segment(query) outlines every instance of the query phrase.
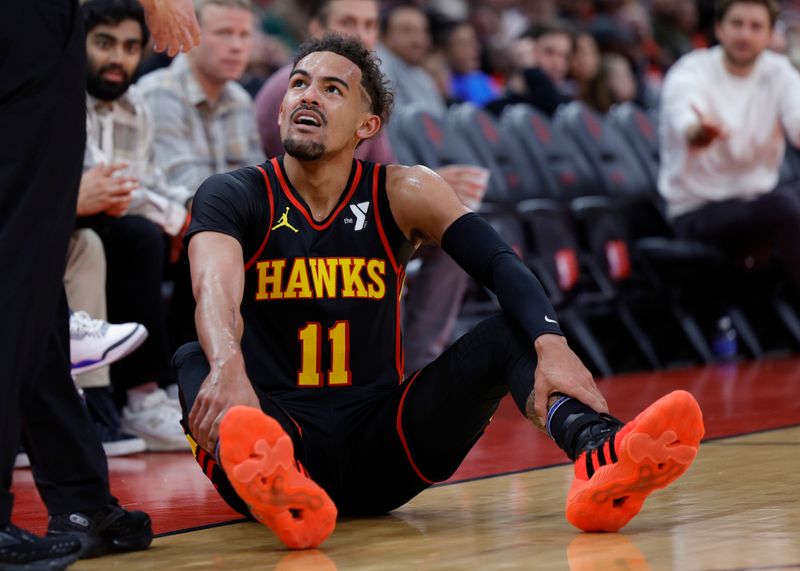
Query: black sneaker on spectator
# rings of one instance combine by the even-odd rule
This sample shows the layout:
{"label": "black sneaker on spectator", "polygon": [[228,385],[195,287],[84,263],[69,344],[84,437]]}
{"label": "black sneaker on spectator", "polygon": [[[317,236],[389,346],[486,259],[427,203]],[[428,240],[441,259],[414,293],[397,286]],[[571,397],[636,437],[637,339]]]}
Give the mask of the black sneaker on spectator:
{"label": "black sneaker on spectator", "polygon": [[134,323],[111,324],[104,320],[94,319],[87,313],[83,311],[75,311],[70,314],[70,341],[71,371],[73,375],[79,375],[110,364],[124,357],[140,346],[147,339],[148,332],[142,324]]}
{"label": "black sneaker on spectator", "polygon": [[54,537],[38,537],[12,524],[0,526],[0,568],[4,571],[60,571],[78,559],[80,554],[82,544],[76,536],[66,534]]}
{"label": "black sneaker on spectator", "polygon": [[94,513],[76,512],[49,516],[47,536],[51,538],[77,536],[82,544],[80,558],[90,558],[109,553],[116,553],[143,550],[150,546],[153,536],[151,521],[146,513],[139,511],[126,511],[115,502]]}
{"label": "black sneaker on spectator", "polygon": [[146,448],[146,441],[139,437],[122,431],[120,427],[120,418],[108,387],[94,387],[84,389],[84,399],[106,454],[108,457],[128,455],[143,452]]}

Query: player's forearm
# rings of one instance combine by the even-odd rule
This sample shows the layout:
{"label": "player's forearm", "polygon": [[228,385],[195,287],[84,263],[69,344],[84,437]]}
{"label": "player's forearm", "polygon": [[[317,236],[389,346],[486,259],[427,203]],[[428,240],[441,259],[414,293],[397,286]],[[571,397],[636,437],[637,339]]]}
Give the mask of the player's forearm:
{"label": "player's forearm", "polygon": [[243,332],[243,322],[239,307],[234,294],[230,290],[230,285],[225,283],[225,276],[215,271],[213,274],[204,276],[195,288],[197,305],[195,317],[199,341],[212,369],[244,366],[241,350],[241,339]]}
{"label": "player's forearm", "polygon": [[554,310],[540,282],[531,271],[527,268],[487,222],[473,212],[459,218],[445,231],[442,241],[442,247],[456,262],[476,279],[495,293],[505,313],[512,317],[533,340],[545,334],[561,335]]}

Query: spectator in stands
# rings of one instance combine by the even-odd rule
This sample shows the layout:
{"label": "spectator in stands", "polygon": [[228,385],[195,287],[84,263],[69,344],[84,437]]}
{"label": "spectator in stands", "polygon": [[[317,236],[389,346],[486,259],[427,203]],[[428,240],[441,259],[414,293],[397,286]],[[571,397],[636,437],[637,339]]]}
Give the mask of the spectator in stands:
{"label": "spectator in stands", "polygon": [[480,69],[481,57],[481,48],[474,28],[469,22],[461,21],[443,25],[436,33],[436,43],[444,52],[447,57],[452,73],[452,95],[457,99],[483,106],[489,102],[495,100],[500,94],[500,89],[493,79]]}
{"label": "spectator in stands", "polygon": [[434,51],[428,55],[423,62],[422,66],[433,79],[437,89],[446,107],[462,102],[455,98],[452,91],[452,71],[445,55],[440,51]]}
{"label": "spectator in stands", "polygon": [[563,92],[573,98],[583,99],[588,91],[590,82],[596,77],[600,66],[600,56],[597,44],[592,35],[585,31],[577,32],[575,37],[574,50],[570,59],[568,78],[564,83]]}
{"label": "spectator in stands", "polygon": [[422,9],[411,2],[393,5],[385,11],[381,20],[381,44],[377,46],[376,52],[381,61],[381,70],[389,81],[395,95],[394,104],[399,110],[412,103],[418,103],[434,113],[444,113],[446,105],[433,77],[423,66],[431,52],[431,40],[428,17]]}
{"label": "spectator in stands", "polygon": [[526,103],[534,106],[548,115],[552,115],[560,104],[571,101],[571,97],[566,94],[564,83],[570,68],[570,60],[573,50],[573,37],[571,28],[565,23],[557,21],[533,26],[512,46],[513,72],[507,83],[505,96],[485,106],[490,112],[499,115],[506,106],[518,103]]}
{"label": "spectator in stands", "polygon": [[587,87],[583,100],[601,114],[605,114],[615,104],[635,100],[637,95],[636,79],[627,60],[622,56],[615,54],[606,54],[601,57],[598,71]]}
{"label": "spectator in stands", "polygon": [[[148,39],[142,8],[135,0],[90,0],[82,5],[85,25],[88,68],[87,81],[87,142],[77,207],[79,225],[91,227],[103,241],[107,263],[108,314],[113,322],[141,322],[149,332],[149,338],[133,356],[113,366],[112,381],[120,401],[126,396],[122,425],[125,431],[142,437],[150,449],[184,449],[187,445],[180,428],[175,386],[171,387],[172,397],[162,388],[171,384],[165,305],[162,294],[165,247],[164,233],[177,237],[187,221],[186,207],[192,192],[183,186],[169,185],[154,164],[153,127],[144,99],[131,82],[141,58],[141,49]],[[89,391],[89,397],[98,408],[107,409],[111,395],[106,391]]]}
{"label": "spectator in stands", "polygon": [[796,184],[779,185],[779,169],[785,153],[786,137],[795,145],[800,144],[800,75],[786,57],[767,50],[779,9],[775,0],[720,0],[717,5],[716,33],[720,46],[697,50],[681,58],[667,74],[664,85],[660,118],[662,163],[659,178],[659,187],[679,235],[716,244],[734,253],[770,245],[778,259],[800,289],[800,198]]}
{"label": "spectator in stands", "polygon": [[196,3],[201,32],[201,44],[188,54],[176,57],[169,67],[155,71],[141,78],[138,84],[149,104],[153,118],[155,155],[170,184],[185,186],[192,195],[201,183],[211,175],[262,162],[264,158],[255,125],[252,99],[236,81],[245,71],[251,47],[254,21],[250,0],[200,0]]}

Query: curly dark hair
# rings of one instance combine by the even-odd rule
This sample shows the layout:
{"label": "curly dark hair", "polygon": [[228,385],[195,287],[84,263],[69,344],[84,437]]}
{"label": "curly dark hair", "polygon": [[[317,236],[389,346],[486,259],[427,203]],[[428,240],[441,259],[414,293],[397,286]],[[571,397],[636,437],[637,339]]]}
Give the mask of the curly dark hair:
{"label": "curly dark hair", "polygon": [[298,49],[293,62],[293,70],[301,60],[313,53],[320,52],[332,52],[346,58],[358,66],[362,74],[361,84],[370,99],[372,113],[380,117],[382,126],[386,124],[390,118],[393,101],[393,94],[389,87],[389,83],[380,70],[379,64],[380,60],[357,39],[353,37],[330,33],[318,39],[311,39],[303,43]]}

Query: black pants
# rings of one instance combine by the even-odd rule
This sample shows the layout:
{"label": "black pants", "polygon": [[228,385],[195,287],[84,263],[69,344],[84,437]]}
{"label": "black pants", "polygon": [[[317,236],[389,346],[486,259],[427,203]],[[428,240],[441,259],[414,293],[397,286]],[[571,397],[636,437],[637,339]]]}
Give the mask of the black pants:
{"label": "black pants", "polygon": [[0,21],[0,134],[0,267],[4,273],[0,282],[0,444],[0,525],[9,522],[13,498],[9,492],[14,459],[20,440],[20,429],[32,463],[35,480],[50,513],[97,509],[110,501],[105,455],[69,375],[68,311],[62,285],[69,237],[74,227],[75,208],[85,142],[85,42],[77,0],[32,0],[6,3]]}
{"label": "black pants", "polygon": [[[510,390],[520,410],[524,411],[526,401],[532,390],[536,358],[531,342],[524,333],[500,315],[484,321],[449,348],[438,358],[402,384],[379,393],[370,401],[348,407],[354,413],[331,420],[332,408],[302,406],[276,395],[271,397],[256,390],[265,412],[279,421],[294,441],[296,457],[333,499],[341,514],[382,514],[402,505],[433,483],[445,480],[455,471],[485,429],[501,400]],[[181,391],[185,422],[209,367],[198,343],[192,343],[181,348],[175,357]],[[207,452],[199,450],[196,458],[224,499],[236,510],[247,515],[247,509],[233,491],[223,472]],[[335,400],[335,391],[348,389],[329,388],[329,400]]]}
{"label": "black pants", "polygon": [[710,204],[699,209],[676,218],[674,222],[675,231],[679,236],[710,243],[735,256],[746,254],[768,247],[790,277],[798,292],[800,292],[800,189],[794,186],[780,186],[771,192],[751,201],[729,200]]}
{"label": "black pants", "polygon": [[96,231],[103,243],[106,254],[107,273],[106,284],[109,321],[114,323],[141,322],[148,330],[148,337],[140,348],[111,367],[111,379],[112,385],[120,400],[124,402],[124,391],[146,382],[157,381],[162,387],[171,383],[170,354],[167,331],[166,306],[162,293],[164,273],[165,246],[162,229],[142,216],[127,215],[117,218],[104,216],[90,221],[89,226]]}

